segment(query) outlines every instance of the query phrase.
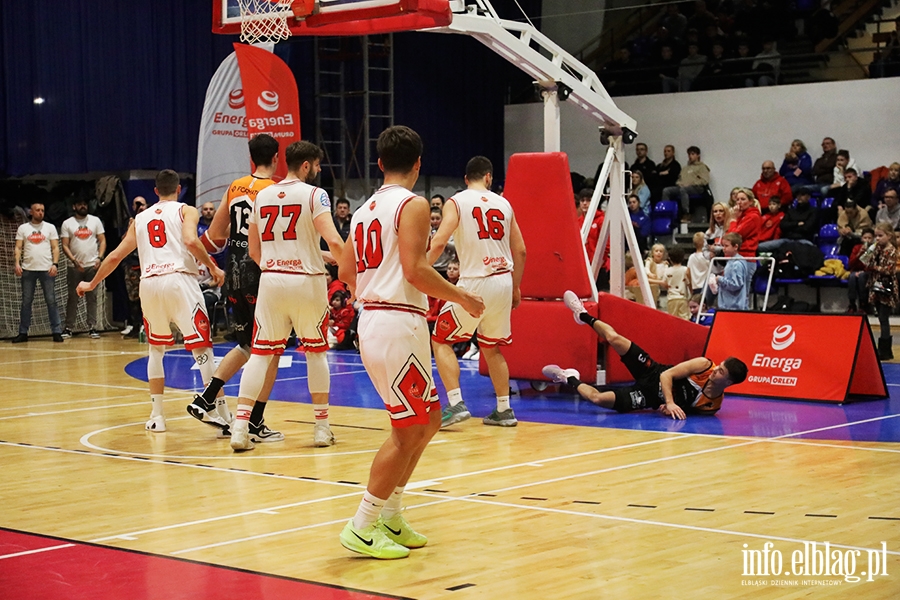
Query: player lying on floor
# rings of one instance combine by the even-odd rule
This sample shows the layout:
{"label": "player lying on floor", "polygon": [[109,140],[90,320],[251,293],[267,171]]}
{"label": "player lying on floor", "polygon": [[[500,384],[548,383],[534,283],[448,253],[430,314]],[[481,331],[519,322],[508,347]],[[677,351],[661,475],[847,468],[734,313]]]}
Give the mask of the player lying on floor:
{"label": "player lying on floor", "polygon": [[564,369],[556,365],[548,365],[543,368],[543,374],[556,383],[565,383],[576,389],[582,397],[602,407],[622,412],[646,409],[654,409],[674,419],[685,419],[687,413],[711,415],[718,411],[722,404],[724,391],[729,385],[741,383],[746,378],[747,366],[737,358],[729,357],[719,365],[705,357],[696,357],[673,366],[657,363],[639,346],[616,332],[613,327],[588,314],[577,296],[571,291],[566,291],[563,298],[579,324],[587,324],[617,352],[635,380],[635,384],[606,391],[601,391],[579,380],[580,374],[574,369]]}

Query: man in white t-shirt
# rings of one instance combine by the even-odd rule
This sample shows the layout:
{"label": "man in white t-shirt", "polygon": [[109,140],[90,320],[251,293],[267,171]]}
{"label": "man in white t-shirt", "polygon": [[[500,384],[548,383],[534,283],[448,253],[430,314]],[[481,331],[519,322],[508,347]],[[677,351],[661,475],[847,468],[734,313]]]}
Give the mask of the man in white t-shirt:
{"label": "man in white t-shirt", "polygon": [[20,317],[19,333],[11,342],[16,343],[27,342],[32,313],[32,305],[37,282],[40,281],[48,312],[54,342],[63,342],[54,286],[58,268],[59,253],[58,234],[56,228],[43,220],[45,208],[42,203],[34,203],[31,207],[31,220],[19,227],[16,234],[15,253],[15,274],[22,278],[22,301]]}
{"label": "man in white t-shirt", "polygon": [[[106,249],[105,230],[99,218],[89,214],[87,201],[83,199],[74,199],[73,204],[74,215],[63,222],[60,233],[63,251],[70,263],[68,267],[68,296],[65,325],[62,334],[63,338],[71,337],[75,325],[79,297],[75,291],[80,281],[91,281],[105,254]],[[91,338],[97,339],[101,335],[96,331],[97,317],[97,304],[96,291],[85,294],[87,305],[87,321]]]}

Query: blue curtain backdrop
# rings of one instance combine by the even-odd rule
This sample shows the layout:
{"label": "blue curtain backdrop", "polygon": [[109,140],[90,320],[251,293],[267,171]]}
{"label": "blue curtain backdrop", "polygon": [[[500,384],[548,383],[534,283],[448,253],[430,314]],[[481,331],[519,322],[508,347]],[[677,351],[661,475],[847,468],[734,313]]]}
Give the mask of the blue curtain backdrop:
{"label": "blue curtain backdrop", "polygon": [[[208,81],[237,38],[211,34],[211,0],[87,0],[15,2],[0,1],[0,174],[15,176],[171,168],[184,172],[195,172],[199,122]],[[503,106],[512,92],[517,93],[529,84],[527,78],[479,43],[465,36],[407,33],[396,35],[395,69],[396,121],[419,130],[427,146],[422,175],[460,175],[469,156],[486,154],[502,167],[503,138]],[[299,78],[303,135],[313,134],[312,47],[308,40],[297,40],[277,47]],[[502,17],[518,15],[512,0],[494,2]],[[530,16],[538,14],[541,0],[523,2]],[[44,98],[44,104],[33,104],[36,97]]]}

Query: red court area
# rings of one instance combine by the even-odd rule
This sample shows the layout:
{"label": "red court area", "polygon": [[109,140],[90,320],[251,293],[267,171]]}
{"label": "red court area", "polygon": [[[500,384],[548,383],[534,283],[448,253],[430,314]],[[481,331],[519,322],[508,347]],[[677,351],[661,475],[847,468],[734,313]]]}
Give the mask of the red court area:
{"label": "red court area", "polygon": [[374,594],[314,583],[158,556],[31,534],[0,528],[0,598],[55,600],[120,600],[124,598],[131,600],[216,600],[253,598],[257,600],[287,599],[322,600],[370,600],[399,597]]}

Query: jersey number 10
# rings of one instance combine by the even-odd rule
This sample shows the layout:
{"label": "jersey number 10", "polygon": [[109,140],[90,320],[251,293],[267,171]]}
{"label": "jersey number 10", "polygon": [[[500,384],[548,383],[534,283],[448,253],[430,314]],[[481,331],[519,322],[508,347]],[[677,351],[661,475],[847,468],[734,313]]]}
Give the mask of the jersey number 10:
{"label": "jersey number 10", "polygon": [[357,261],[357,273],[362,273],[368,269],[373,269],[378,267],[381,263],[383,259],[383,250],[381,242],[382,226],[380,222],[376,219],[369,224],[368,229],[364,230],[363,223],[358,223],[354,232],[355,246]]}

